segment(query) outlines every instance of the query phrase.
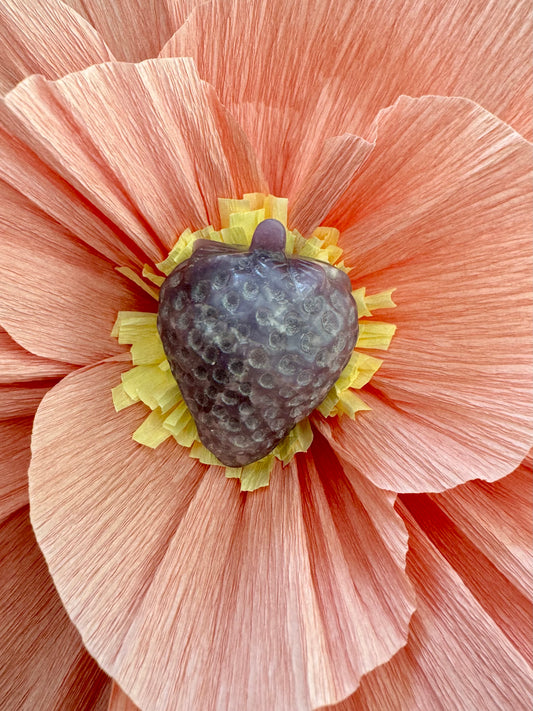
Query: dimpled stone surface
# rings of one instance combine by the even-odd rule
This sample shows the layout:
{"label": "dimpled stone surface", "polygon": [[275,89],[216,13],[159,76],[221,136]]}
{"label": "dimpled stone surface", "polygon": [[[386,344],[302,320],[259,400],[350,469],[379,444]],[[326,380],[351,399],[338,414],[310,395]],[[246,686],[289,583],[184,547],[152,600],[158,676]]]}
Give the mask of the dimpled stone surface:
{"label": "dimpled stone surface", "polygon": [[226,466],[239,467],[260,459],[274,449],[293,427],[322,402],[349,359],[357,338],[357,313],[349,279],[345,273],[327,264],[309,259],[285,256],[282,250],[265,249],[257,239],[248,252],[219,243],[201,240],[196,243],[193,255],[170,274],[161,287],[158,328],[171,369],[196,424],[201,441]]}

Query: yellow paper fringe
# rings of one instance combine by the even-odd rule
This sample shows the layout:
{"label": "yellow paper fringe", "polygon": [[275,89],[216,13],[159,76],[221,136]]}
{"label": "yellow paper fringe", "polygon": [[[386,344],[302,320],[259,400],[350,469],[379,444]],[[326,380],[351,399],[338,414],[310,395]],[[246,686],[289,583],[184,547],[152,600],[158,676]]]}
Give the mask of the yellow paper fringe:
{"label": "yellow paper fringe", "polygon": [[386,350],[389,348],[393,336],[396,330],[396,325],[385,322],[370,322],[359,320],[359,334],[356,346],[360,348]]}
{"label": "yellow paper fringe", "polygon": [[117,267],[116,270],[124,276],[125,276],[156,300],[160,299],[159,298],[159,291],[153,288],[149,285],[135,272],[131,268],[127,267]]}
{"label": "yellow paper fringe", "polygon": [[160,410],[156,409],[148,416],[134,433],[133,438],[135,441],[151,448],[156,448],[172,434],[163,428],[164,417]]}
{"label": "yellow paper fringe", "polygon": [[[157,313],[119,312],[111,334],[122,344],[130,345],[133,368],[121,375],[122,382],[112,389],[113,404],[117,412],[140,401],[152,411],[133,434],[134,441],[154,449],[172,436],[179,445],[190,448],[190,456],[207,465],[224,466],[199,440],[197,428],[170,370],[157,329]],[[221,229],[217,231],[211,225],[193,233],[189,228],[182,233],[166,259],[155,265],[158,273],[149,265],[144,265],[141,277],[128,267],[117,269],[158,301],[159,288],[176,266],[190,257],[196,240],[207,239],[244,247],[249,247],[255,228],[264,219],[275,218],[286,226],[286,253],[313,258],[333,265],[346,272],[350,271],[340,259],[343,250],[338,246],[339,231],[335,228],[320,226],[306,240],[298,231],[287,229],[288,200],[260,193],[249,193],[241,199],[219,199]],[[361,317],[371,318],[375,310],[394,308],[391,290],[369,295],[363,287],[352,292],[359,314],[359,338],[350,360],[317,410],[326,417],[345,414],[354,419],[357,412],[370,409],[356,392],[367,384],[382,364],[381,360],[368,354],[361,353],[360,349],[387,350],[396,329],[393,324],[380,321],[361,320]],[[240,479],[241,491],[250,491],[269,485],[270,475],[277,459],[285,466],[299,452],[306,452],[314,439],[311,426],[307,418],[295,426],[274,451],[262,459],[240,468],[225,467],[226,477]]]}

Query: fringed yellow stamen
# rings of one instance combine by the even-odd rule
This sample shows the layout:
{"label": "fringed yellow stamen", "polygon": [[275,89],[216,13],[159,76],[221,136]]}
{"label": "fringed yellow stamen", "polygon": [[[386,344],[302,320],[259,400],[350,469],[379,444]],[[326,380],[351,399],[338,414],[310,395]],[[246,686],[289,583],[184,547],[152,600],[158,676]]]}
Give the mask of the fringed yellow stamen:
{"label": "fringed yellow stamen", "polygon": [[172,434],[177,442],[184,447],[191,447],[198,438],[198,434],[195,422],[187,407],[185,402],[181,399],[174,410],[168,416],[163,423],[163,427]]}
{"label": "fringed yellow stamen", "polygon": [[129,396],[125,391],[122,383],[112,388],[112,394],[113,404],[115,408],[115,411],[119,412],[120,411],[139,401],[138,399],[134,399]]}
{"label": "fringed yellow stamen", "polygon": [[[207,465],[224,466],[199,440],[197,428],[170,370],[157,329],[157,313],[119,312],[111,335],[130,347],[133,367],[121,375],[122,382],[112,389],[113,404],[117,412],[140,401],[152,411],[132,435],[134,441],[154,449],[171,436],[179,445],[190,448],[190,456]],[[188,228],[182,233],[166,259],[155,265],[157,272],[149,265],[144,265],[141,276],[128,267],[117,269],[158,301],[159,288],[176,266],[190,257],[196,239],[206,239],[246,247],[250,245],[255,228],[264,219],[275,218],[287,226],[288,203],[286,199],[260,193],[244,194],[241,200],[219,199],[221,229],[217,232],[212,225],[193,232]],[[359,338],[350,360],[317,410],[326,417],[345,414],[354,419],[355,413],[371,409],[356,392],[367,384],[382,364],[381,360],[360,350],[387,350],[396,329],[395,325],[381,321],[370,321],[375,310],[394,308],[391,289],[369,296],[364,287],[352,291],[359,315]],[[225,467],[226,477],[240,479],[241,491],[252,491],[268,484],[276,459],[285,466],[298,452],[306,452],[312,443],[313,435],[309,420],[305,419],[296,425],[274,451],[262,459],[240,468]],[[346,272],[351,271],[340,259],[343,250],[338,246],[339,232],[336,228],[319,226],[307,240],[296,230],[286,230],[286,252],[327,262]]]}
{"label": "fringed yellow stamen", "polygon": [[371,349],[387,350],[390,344],[396,330],[396,325],[385,322],[372,322],[359,320],[359,334],[357,343],[357,347]]}
{"label": "fringed yellow stamen", "polygon": [[230,236],[235,228],[241,228],[242,232],[239,234],[244,234],[244,241],[241,243],[246,246],[250,244],[255,230],[259,223],[265,220],[265,210],[263,209],[256,210],[242,213],[235,213],[230,215],[230,223],[228,233]]}
{"label": "fringed yellow stamen", "polygon": [[392,298],[393,288],[379,293],[366,296],[366,287],[362,287],[351,292],[357,306],[359,319],[372,316],[372,311],[383,309],[395,308],[396,306]]}
{"label": "fringed yellow stamen", "polygon": [[224,466],[213,453],[210,452],[200,441],[196,440],[191,447],[190,456],[197,459],[204,464],[213,465]]}
{"label": "fringed yellow stamen", "polygon": [[279,443],[274,451],[274,455],[286,465],[294,456],[297,452],[304,452],[308,450],[313,440],[313,433],[308,419],[307,418],[297,424],[285,438]]}
{"label": "fringed yellow stamen", "polygon": [[252,200],[250,200],[246,197],[240,200],[236,199],[229,199],[219,198],[218,203],[219,209],[220,221],[222,228],[230,228],[230,216],[239,213],[245,213],[256,209],[260,206],[262,207],[261,199],[252,205]]}
{"label": "fringed yellow stamen", "polygon": [[142,277],[149,280],[153,283],[160,288],[165,280],[165,276],[159,275],[154,272],[150,266],[145,264],[142,271]]}
{"label": "fringed yellow stamen", "polygon": [[270,475],[274,465],[274,455],[271,454],[258,461],[247,465],[243,467],[240,475],[241,487],[241,491],[253,491],[259,488],[269,485],[270,479]]}
{"label": "fringed yellow stamen", "polygon": [[351,390],[348,389],[341,394],[336,408],[339,413],[347,414],[351,419],[355,419],[355,413],[357,412],[371,409],[358,395]]}
{"label": "fringed yellow stamen", "polygon": [[160,409],[156,409],[148,416],[133,434],[133,439],[140,444],[153,448],[157,447],[172,434],[163,428],[163,423],[165,418]]}
{"label": "fringed yellow stamen", "polygon": [[264,206],[266,214],[266,218],[275,219],[279,221],[287,227],[288,203],[288,199],[276,197],[269,195],[265,197]]}
{"label": "fringed yellow stamen", "polygon": [[159,290],[155,289],[148,284],[135,272],[131,268],[127,267],[117,267],[116,270],[117,271],[129,279],[152,297],[157,300],[159,299]]}

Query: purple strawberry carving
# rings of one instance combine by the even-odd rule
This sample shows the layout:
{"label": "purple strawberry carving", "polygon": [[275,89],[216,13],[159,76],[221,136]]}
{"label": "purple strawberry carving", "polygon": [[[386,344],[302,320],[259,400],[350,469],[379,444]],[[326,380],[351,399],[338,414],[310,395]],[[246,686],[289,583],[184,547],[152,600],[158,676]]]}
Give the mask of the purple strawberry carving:
{"label": "purple strawberry carving", "polygon": [[158,328],[171,369],[196,424],[201,442],[226,466],[239,467],[260,459],[273,450],[292,428],[322,402],[348,361],[357,339],[358,329],[357,312],[348,276],[339,269],[315,260],[285,255],[285,227],[275,220],[266,220],[257,227],[249,250],[203,240],[197,240],[192,256],[174,269],[161,287]]}

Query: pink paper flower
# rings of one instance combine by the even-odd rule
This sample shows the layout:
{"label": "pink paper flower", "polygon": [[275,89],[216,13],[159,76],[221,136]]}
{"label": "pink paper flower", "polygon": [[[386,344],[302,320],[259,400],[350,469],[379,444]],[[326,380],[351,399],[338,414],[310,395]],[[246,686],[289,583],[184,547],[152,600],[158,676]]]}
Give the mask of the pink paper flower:
{"label": "pink paper flower", "polygon": [[[0,221],[0,447],[4,466],[0,481],[1,592],[0,599],[0,696],[6,709],[177,709],[297,711],[328,706],[338,710],[528,709],[531,697],[531,578],[527,551],[531,536],[531,367],[530,310],[531,22],[526,2],[357,2],[214,0],[207,2],[78,2],[1,0]],[[163,260],[181,231],[218,222],[217,199],[263,190],[289,198],[289,223],[307,236],[320,223],[337,227],[352,281],[376,292],[394,286],[396,337],[364,397],[372,409],[355,419],[314,417],[313,446],[284,469],[274,469],[270,487],[244,495],[219,467],[203,466],[170,440],[151,452],[130,439],[145,411],[115,412],[110,395],[129,357],[109,334],[118,310],[154,310],[144,293],[115,270]]]}

